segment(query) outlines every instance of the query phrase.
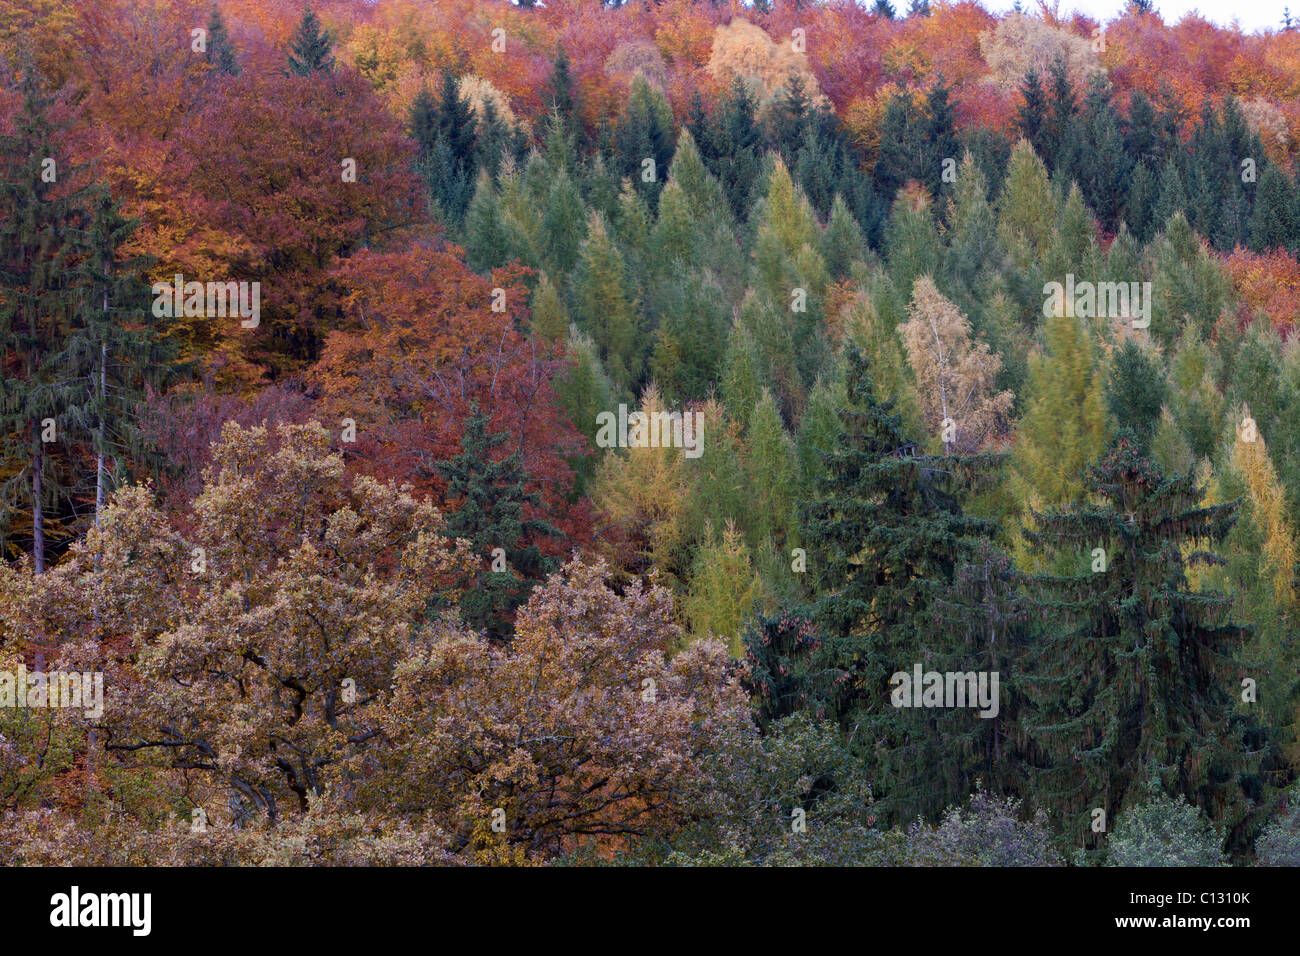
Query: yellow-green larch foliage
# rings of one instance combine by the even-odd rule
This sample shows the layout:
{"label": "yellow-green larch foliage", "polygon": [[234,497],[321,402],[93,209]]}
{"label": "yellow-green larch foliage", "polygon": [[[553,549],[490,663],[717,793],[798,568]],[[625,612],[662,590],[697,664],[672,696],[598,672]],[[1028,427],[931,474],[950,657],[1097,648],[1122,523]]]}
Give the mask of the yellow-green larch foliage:
{"label": "yellow-green larch foliage", "polygon": [[[1030,508],[1038,511],[1069,504],[1084,495],[1085,469],[1104,451],[1110,425],[1104,408],[1102,371],[1088,325],[1076,318],[1064,314],[1050,316],[1046,322],[1046,352],[1031,356],[1025,413],[1016,430],[1008,480],[1010,493],[1021,505],[1025,516]],[[1032,561],[1015,534],[1020,559]]]}
{"label": "yellow-green larch foliage", "polygon": [[726,644],[733,657],[740,657],[744,654],[741,639],[744,622],[753,611],[761,593],[761,583],[754,569],[750,552],[740,531],[732,521],[728,521],[720,534],[710,525],[705,529],[706,539],[697,553],[689,592],[683,603],[683,611],[693,639],[715,638]]}
{"label": "yellow-green larch foliage", "polygon": [[[618,532],[615,540],[625,543],[630,553],[621,564],[637,574],[657,569],[673,584],[685,573],[684,546],[686,542],[684,515],[689,478],[687,462],[682,448],[641,445],[608,453],[601,464],[593,491],[593,501]],[[644,391],[639,411],[652,421],[655,415],[665,411],[657,388],[652,384]]]}

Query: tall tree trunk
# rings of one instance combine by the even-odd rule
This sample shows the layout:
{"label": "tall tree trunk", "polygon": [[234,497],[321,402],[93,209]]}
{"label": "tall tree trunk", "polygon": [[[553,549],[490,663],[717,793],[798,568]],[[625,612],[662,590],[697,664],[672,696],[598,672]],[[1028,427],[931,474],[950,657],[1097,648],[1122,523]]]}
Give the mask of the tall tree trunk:
{"label": "tall tree trunk", "polygon": [[106,372],[107,350],[106,342],[101,341],[101,362],[99,379],[100,395],[100,411],[98,427],[98,439],[97,457],[95,522],[97,526],[104,506],[105,492],[105,455],[104,451],[105,439],[106,397]]}
{"label": "tall tree trunk", "polygon": [[45,552],[42,479],[45,453],[38,424],[33,459],[32,490],[33,502],[32,506],[33,524],[33,562],[36,575],[45,572]]}

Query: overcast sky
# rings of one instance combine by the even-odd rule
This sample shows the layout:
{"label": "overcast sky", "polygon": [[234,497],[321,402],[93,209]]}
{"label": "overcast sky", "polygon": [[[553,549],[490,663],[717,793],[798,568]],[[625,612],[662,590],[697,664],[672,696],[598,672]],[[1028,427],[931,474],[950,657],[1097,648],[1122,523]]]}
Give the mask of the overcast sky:
{"label": "overcast sky", "polygon": [[[1205,19],[1222,26],[1229,26],[1235,18],[1243,32],[1258,32],[1265,29],[1274,30],[1280,28],[1283,8],[1289,3],[1293,17],[1300,19],[1300,0],[1284,0],[1278,3],[1271,0],[1156,0],[1155,6],[1166,24],[1174,24],[1186,14],[1195,10]],[[1119,10],[1127,6],[1126,0],[1061,0],[1061,12],[1079,11],[1095,20],[1104,21],[1114,18]],[[991,11],[1004,12],[1013,8],[1015,0],[981,0],[982,5]],[[1022,0],[1022,7],[1027,11],[1037,10],[1035,0]],[[894,5],[901,10],[906,10],[907,5],[905,1]]]}

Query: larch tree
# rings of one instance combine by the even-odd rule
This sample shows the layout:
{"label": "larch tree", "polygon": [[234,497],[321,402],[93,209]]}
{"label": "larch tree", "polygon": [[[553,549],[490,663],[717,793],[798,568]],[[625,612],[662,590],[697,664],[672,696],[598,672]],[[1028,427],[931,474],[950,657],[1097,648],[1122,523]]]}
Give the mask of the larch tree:
{"label": "larch tree", "polygon": [[1293,765],[1300,753],[1296,724],[1300,714],[1300,682],[1297,678],[1295,636],[1300,626],[1300,597],[1297,593],[1297,539],[1287,511],[1286,496],[1271,460],[1267,445],[1247,407],[1243,407],[1235,417],[1238,424],[1233,441],[1207,488],[1207,501],[1212,504],[1240,502],[1239,518],[1220,546],[1224,563],[1207,569],[1193,579],[1232,595],[1237,615],[1254,625],[1251,639],[1242,650],[1243,675],[1256,680],[1258,705],[1265,717],[1259,722],[1270,730],[1270,735]]}
{"label": "larch tree", "polygon": [[783,427],[776,402],[766,389],[750,415],[744,450],[744,462],[749,491],[749,499],[755,511],[749,523],[753,543],[770,537],[777,548],[782,546],[793,523],[793,496],[796,478],[796,457],[793,443]]}
{"label": "larch tree", "polygon": [[604,217],[594,212],[589,223],[587,238],[582,242],[574,281],[574,319],[579,329],[589,335],[596,344],[601,359],[612,381],[622,390],[631,390],[639,385],[647,350],[639,335],[639,320],[635,294],[631,288],[624,258],[609,233]]}
{"label": "larch tree", "polygon": [[1026,140],[1020,140],[1013,149],[997,205],[997,232],[1008,258],[1008,291],[1022,314],[1032,314],[1042,305],[1043,263],[1054,241],[1056,206],[1045,165]]}
{"label": "larch tree", "polygon": [[[684,449],[664,446],[654,447],[648,442],[607,454],[598,470],[592,497],[630,552],[620,564],[635,574],[647,573],[653,568],[664,574],[674,584],[688,572],[684,512],[689,482],[688,469],[694,465],[684,459]],[[638,411],[650,422],[665,411],[657,389],[652,385],[646,388]],[[629,445],[633,438],[629,426]]]}
{"label": "larch tree", "polygon": [[1025,414],[1018,426],[1011,466],[1011,480],[1019,498],[1033,508],[1068,503],[1082,495],[1084,468],[1104,450],[1108,426],[1103,400],[1101,370],[1089,327],[1066,310],[1048,317],[1045,330],[1046,353],[1031,357],[1030,375]]}
{"label": "larch tree", "polygon": [[734,658],[743,654],[741,637],[744,623],[753,611],[761,594],[761,582],[753,568],[750,553],[738,528],[729,521],[719,532],[710,526],[706,528],[706,540],[698,551],[688,594],[681,607],[694,639],[713,638],[725,643]]}

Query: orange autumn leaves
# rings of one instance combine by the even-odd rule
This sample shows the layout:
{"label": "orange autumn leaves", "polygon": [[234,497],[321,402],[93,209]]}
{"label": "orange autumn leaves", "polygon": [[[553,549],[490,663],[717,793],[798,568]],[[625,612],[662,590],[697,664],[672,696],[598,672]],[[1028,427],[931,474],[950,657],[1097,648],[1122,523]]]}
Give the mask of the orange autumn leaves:
{"label": "orange autumn leaves", "polygon": [[[342,301],[347,326],[331,332],[311,379],[321,389],[322,410],[331,420],[354,419],[359,429],[353,456],[371,473],[410,481],[421,491],[439,496],[447,489],[433,465],[458,454],[465,423],[475,408],[490,415],[489,431],[510,436],[498,451],[503,456],[517,452],[529,479],[528,491],[540,493],[545,512],[565,516],[559,527],[580,541],[590,532],[588,509],[565,504],[573,488],[573,473],[567,459],[587,453],[582,438],[555,404],[551,383],[567,359],[541,348],[522,331],[527,327],[525,268],[513,266],[495,270],[488,278],[475,274],[466,266],[459,247],[424,242],[393,253],[361,252],[346,262],[335,276],[348,291]],[[565,550],[552,541],[551,554]]]}

